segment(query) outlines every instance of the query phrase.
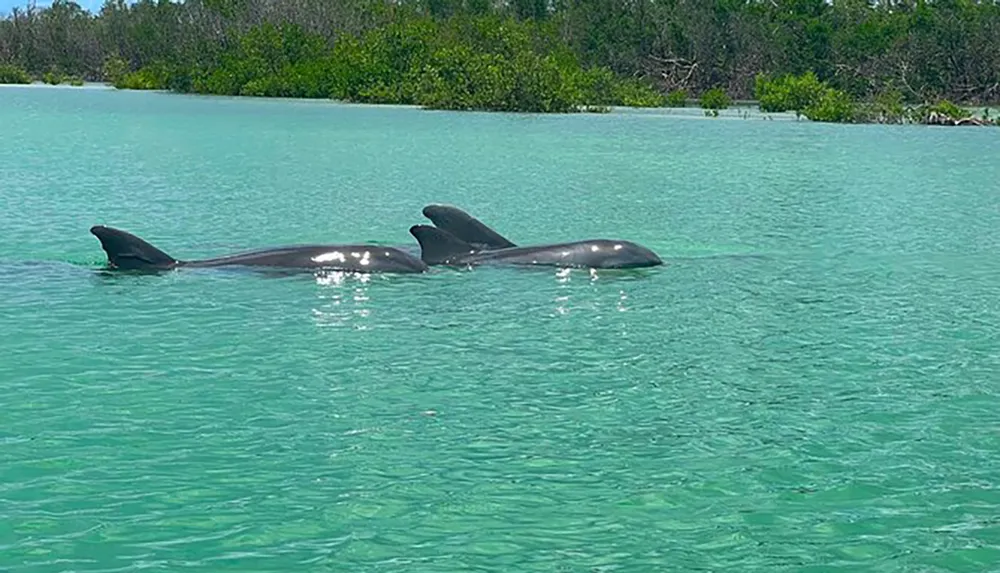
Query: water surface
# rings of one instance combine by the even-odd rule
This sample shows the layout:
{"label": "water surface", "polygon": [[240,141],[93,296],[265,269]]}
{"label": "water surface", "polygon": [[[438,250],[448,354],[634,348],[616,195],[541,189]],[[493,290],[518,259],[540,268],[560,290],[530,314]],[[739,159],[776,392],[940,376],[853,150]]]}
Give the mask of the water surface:
{"label": "water surface", "polygon": [[[178,570],[221,571],[976,571],[1000,571],[1000,354],[997,349],[1000,290],[999,130],[833,125],[650,111],[568,116],[431,112],[409,108],[126,92],[3,87],[0,95],[0,570],[15,572]],[[103,253],[87,229],[98,222],[128,229],[182,259],[286,243],[358,241],[416,246],[407,231],[429,202],[458,203],[519,244],[606,236],[634,240],[659,252],[668,265],[646,272],[598,273],[508,269],[436,270],[424,276],[267,276],[206,270],[137,277],[103,273]]]}

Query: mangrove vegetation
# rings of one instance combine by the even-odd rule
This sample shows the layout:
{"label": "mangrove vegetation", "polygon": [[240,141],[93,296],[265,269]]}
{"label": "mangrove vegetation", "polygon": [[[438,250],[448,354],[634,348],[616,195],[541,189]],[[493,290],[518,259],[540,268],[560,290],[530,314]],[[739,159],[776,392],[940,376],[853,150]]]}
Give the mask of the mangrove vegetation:
{"label": "mangrove vegetation", "polygon": [[713,115],[736,100],[758,100],[763,111],[790,111],[815,121],[856,122],[989,123],[990,119],[971,118],[964,107],[990,105],[1000,100],[1000,1],[952,0],[420,0],[138,0],[107,0],[96,14],[66,0],[55,0],[49,8],[26,5],[0,18],[0,83],[107,81],[122,89],[162,89],[189,93],[334,99],[356,102],[412,104],[441,109],[562,112],[618,106],[700,106]]}

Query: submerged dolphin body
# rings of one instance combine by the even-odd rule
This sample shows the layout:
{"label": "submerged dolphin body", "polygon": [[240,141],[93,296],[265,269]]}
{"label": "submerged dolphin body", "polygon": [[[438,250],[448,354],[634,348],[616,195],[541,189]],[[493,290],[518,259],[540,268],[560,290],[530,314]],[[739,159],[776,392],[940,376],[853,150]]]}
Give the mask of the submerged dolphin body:
{"label": "submerged dolphin body", "polygon": [[421,273],[429,268],[423,261],[397,248],[358,244],[312,245],[284,246],[208,259],[188,261],[177,260],[149,243],[125,231],[101,225],[91,227],[90,232],[97,237],[108,257],[109,267],[124,270],[167,270],[183,267],[203,268],[214,267],[264,267],[282,269],[309,269],[342,271],[364,273]]}
{"label": "submerged dolphin body", "polygon": [[414,225],[409,229],[420,245],[422,260],[429,265],[463,266],[468,265],[499,264],[607,269],[628,269],[658,266],[664,264],[657,254],[642,246],[628,241],[599,239],[533,246],[519,246],[490,250],[478,248],[443,229],[426,225]]}

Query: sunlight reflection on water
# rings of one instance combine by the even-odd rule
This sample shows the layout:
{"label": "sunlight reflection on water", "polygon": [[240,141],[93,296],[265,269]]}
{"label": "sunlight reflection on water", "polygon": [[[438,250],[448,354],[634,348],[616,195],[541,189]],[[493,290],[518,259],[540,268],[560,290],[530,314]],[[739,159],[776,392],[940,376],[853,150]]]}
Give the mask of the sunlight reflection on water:
{"label": "sunlight reflection on water", "polygon": [[353,273],[341,271],[320,272],[315,275],[316,284],[322,288],[318,292],[319,304],[311,310],[316,324],[321,327],[350,325],[359,330],[368,330],[371,326],[364,322],[371,315],[369,287],[373,275],[365,273]]}
{"label": "sunlight reflection on water", "polygon": [[[571,310],[581,308],[580,303],[586,303],[591,310],[600,310],[604,305],[606,295],[605,287],[599,288],[598,282],[602,277],[601,271],[594,269],[583,270],[566,268],[556,270],[555,275],[557,287],[557,292],[553,300],[555,304],[554,311],[549,316],[560,316],[569,314]],[[618,288],[614,303],[616,311],[623,312],[629,310],[628,303],[629,296],[624,288]],[[574,275],[581,279],[581,274],[587,277],[586,282],[577,281],[573,282]],[[611,276],[610,280],[616,280],[622,277]],[[609,280],[605,275],[604,280]]]}

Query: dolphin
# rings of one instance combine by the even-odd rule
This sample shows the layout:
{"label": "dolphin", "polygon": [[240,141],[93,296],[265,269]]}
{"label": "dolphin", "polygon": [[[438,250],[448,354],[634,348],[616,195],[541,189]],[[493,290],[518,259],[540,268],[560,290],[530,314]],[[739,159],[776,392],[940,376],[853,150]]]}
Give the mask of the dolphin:
{"label": "dolphin", "polygon": [[479,249],[487,250],[508,248],[518,246],[480,221],[457,207],[439,204],[429,204],[422,209],[422,214],[430,220],[437,227],[450,233],[459,239],[468,243]]}
{"label": "dolphin", "polygon": [[485,249],[479,248],[443,229],[427,225],[413,225],[409,231],[420,243],[422,260],[429,265],[464,266],[468,265],[497,264],[603,269],[626,269],[652,267],[664,264],[659,256],[647,248],[632,242],[619,240],[597,239],[533,246],[519,246],[497,249]]}
{"label": "dolphin", "polygon": [[285,246],[246,252],[210,259],[183,261],[174,258],[147,242],[126,231],[102,225],[95,225],[89,230],[100,242],[107,255],[110,268],[125,270],[169,270],[182,267],[202,268],[217,267],[256,267],[328,270],[368,273],[421,273],[428,270],[428,265],[418,258],[397,248],[358,244],[304,245]]}

